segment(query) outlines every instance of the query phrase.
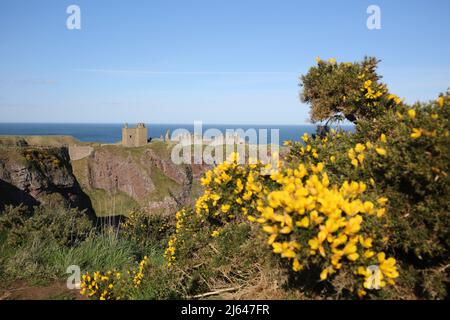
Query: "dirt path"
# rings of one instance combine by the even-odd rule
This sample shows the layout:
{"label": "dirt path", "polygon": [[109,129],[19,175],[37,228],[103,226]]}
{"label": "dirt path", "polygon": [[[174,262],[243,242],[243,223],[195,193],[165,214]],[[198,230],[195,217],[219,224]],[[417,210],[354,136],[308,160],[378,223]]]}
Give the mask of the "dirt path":
{"label": "dirt path", "polygon": [[0,287],[0,300],[82,300],[83,298],[77,290],[68,290],[64,281],[54,281],[44,285],[36,285],[30,284],[24,281],[15,281],[4,286]]}

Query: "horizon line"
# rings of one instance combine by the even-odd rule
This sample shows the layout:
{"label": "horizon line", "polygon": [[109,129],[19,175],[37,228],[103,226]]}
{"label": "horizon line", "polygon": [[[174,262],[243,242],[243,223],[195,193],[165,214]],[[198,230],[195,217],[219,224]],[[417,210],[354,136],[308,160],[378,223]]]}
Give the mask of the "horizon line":
{"label": "horizon line", "polygon": [[[39,121],[33,122],[26,121],[22,122],[14,121],[8,122],[10,121],[2,121],[0,124],[82,124],[99,124],[112,125],[125,124],[125,123],[133,125],[134,124],[142,123],[150,125],[194,125],[194,122],[141,122],[143,121],[137,122],[53,122],[55,121],[49,122],[43,122]],[[260,125],[258,126],[267,125],[272,126],[277,125],[284,126],[307,125],[319,125],[319,123],[316,124],[312,123],[224,123],[206,122],[202,122],[202,125],[246,125],[244,126],[251,125]]]}

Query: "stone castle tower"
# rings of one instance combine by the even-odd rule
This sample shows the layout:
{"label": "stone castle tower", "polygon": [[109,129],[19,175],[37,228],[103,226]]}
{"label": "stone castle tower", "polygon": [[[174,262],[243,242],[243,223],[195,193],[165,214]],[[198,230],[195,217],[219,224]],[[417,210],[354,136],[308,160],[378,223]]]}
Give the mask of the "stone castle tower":
{"label": "stone castle tower", "polygon": [[147,144],[148,138],[148,129],[146,128],[144,123],[140,123],[134,128],[129,128],[127,124],[122,128],[122,145],[128,147],[139,147],[144,145]]}

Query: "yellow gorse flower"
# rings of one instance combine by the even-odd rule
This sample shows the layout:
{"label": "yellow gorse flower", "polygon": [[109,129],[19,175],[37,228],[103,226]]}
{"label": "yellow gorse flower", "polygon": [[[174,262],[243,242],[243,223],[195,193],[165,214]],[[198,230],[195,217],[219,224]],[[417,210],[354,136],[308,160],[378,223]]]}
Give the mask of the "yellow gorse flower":
{"label": "yellow gorse flower", "polygon": [[386,149],[379,147],[381,148],[377,148],[375,149],[378,154],[382,156],[386,156],[387,154],[387,153]]}
{"label": "yellow gorse flower", "polygon": [[214,230],[211,235],[213,238],[217,237],[221,234],[220,233],[218,230]]}
{"label": "yellow gorse flower", "polygon": [[144,277],[144,270],[148,261],[148,257],[144,255],[144,258],[139,262],[137,270],[132,270],[127,272],[128,276],[126,278],[122,277],[122,273],[115,270],[110,270],[106,272],[96,271],[92,274],[88,273],[83,274],[80,285],[80,294],[85,296],[91,299],[106,300],[120,299],[120,296],[115,292],[117,286],[120,289],[131,287],[135,288],[139,287]]}
{"label": "yellow gorse flower", "polygon": [[363,144],[359,143],[357,145],[356,143],[355,150],[356,152],[360,153],[364,152],[365,148],[365,146]]}
{"label": "yellow gorse flower", "polygon": [[302,137],[302,140],[307,143],[309,139],[309,135],[306,133],[304,133]]}
{"label": "yellow gorse flower", "polygon": [[223,213],[227,213],[230,209],[231,206],[227,204],[225,204],[221,206],[221,210]]}
{"label": "yellow gorse flower", "polygon": [[400,104],[402,103],[402,99],[397,96],[398,95],[393,94],[389,94],[388,97],[389,100],[393,100],[396,104]]}
{"label": "yellow gorse flower", "polygon": [[412,132],[410,136],[411,138],[416,139],[420,138],[422,135],[422,131],[423,133],[422,129],[413,128],[412,131]]}
{"label": "yellow gorse flower", "polygon": [[[271,192],[267,195],[266,206],[260,209],[261,219],[252,219],[252,221],[259,223],[263,231],[268,234],[268,244],[272,246],[273,252],[290,261],[295,272],[303,269],[302,261],[309,256],[320,256],[324,261],[328,261],[329,265],[323,269],[320,277],[323,281],[339,270],[343,263],[369,262],[377,254],[372,250],[373,244],[373,238],[365,237],[360,234],[366,216],[381,219],[383,215],[378,215],[377,212],[384,212],[387,199],[382,197],[377,201],[377,205],[370,201],[362,201],[358,198],[366,191],[366,184],[353,181],[343,183],[340,187],[330,186],[327,174],[321,170],[317,170],[319,165],[306,166],[301,163],[297,168],[284,170],[273,177],[281,185],[280,189]],[[315,236],[308,240],[308,247],[303,247],[295,238],[295,233],[305,229],[315,230]],[[356,146],[359,153],[365,150],[360,146]]]}
{"label": "yellow gorse flower", "polygon": [[416,111],[413,109],[409,109],[408,111],[408,115],[411,119],[415,119],[416,115]]}

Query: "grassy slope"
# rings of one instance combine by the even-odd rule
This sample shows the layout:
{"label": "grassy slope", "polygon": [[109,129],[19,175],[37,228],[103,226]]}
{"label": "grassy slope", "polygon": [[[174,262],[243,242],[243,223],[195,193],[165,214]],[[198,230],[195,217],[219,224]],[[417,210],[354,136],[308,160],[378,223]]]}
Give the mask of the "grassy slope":
{"label": "grassy slope", "polygon": [[25,140],[29,145],[48,146],[56,147],[73,145],[74,144],[81,144],[78,140],[71,136],[60,136],[54,135],[56,136],[0,136],[0,144],[9,145],[14,145],[21,140]]}

